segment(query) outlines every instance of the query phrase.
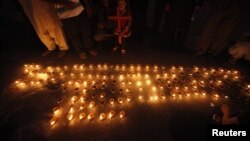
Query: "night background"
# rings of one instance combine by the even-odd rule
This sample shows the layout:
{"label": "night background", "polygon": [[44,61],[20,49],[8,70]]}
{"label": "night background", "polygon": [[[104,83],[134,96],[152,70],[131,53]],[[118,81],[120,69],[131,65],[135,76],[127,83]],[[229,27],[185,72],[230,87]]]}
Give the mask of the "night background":
{"label": "night background", "polygon": [[[245,42],[250,42],[250,2],[246,0],[217,0],[201,0],[196,3],[192,0],[129,0],[129,7],[133,19],[131,28],[132,34],[127,42],[125,55],[112,51],[114,36],[102,41],[94,41],[94,49],[99,53],[95,57],[88,53],[86,59],[81,59],[70,43],[68,52],[62,58],[58,57],[58,48],[47,56],[41,56],[47,49],[37,35],[31,23],[17,0],[1,0],[0,7],[1,78],[0,85],[1,90],[0,101],[0,118],[1,140],[20,141],[40,140],[67,141],[71,140],[78,141],[88,140],[93,141],[106,140],[111,141],[144,140],[167,141],[184,141],[207,140],[207,126],[211,124],[222,124],[216,121],[216,116],[223,117],[220,108],[222,104],[228,104],[231,109],[231,114],[235,115],[249,109],[250,87],[250,62],[243,57],[234,62],[228,51],[233,45],[242,40],[242,36],[247,34]],[[118,77],[122,74],[131,75],[131,80],[128,76],[128,83],[131,81],[133,86],[132,91],[129,96],[125,94],[127,89],[122,89],[116,81],[121,80],[104,81],[108,84],[102,90],[101,79],[88,81],[87,96],[86,102],[95,101],[96,114],[94,119],[88,122],[87,115],[83,122],[72,126],[65,115],[64,120],[56,122],[54,126],[50,123],[56,108],[69,109],[69,101],[73,95],[77,95],[77,100],[75,107],[79,106],[81,94],[78,94],[78,89],[82,90],[82,86],[76,90],[65,86],[69,79],[59,79],[59,73],[48,72],[48,81],[39,81],[44,85],[40,88],[22,90],[14,84],[18,80],[31,81],[24,69],[33,69],[32,73],[39,73],[39,69],[34,69],[30,66],[24,66],[25,64],[38,65],[42,66],[41,72],[44,73],[48,66],[59,67],[67,66],[72,67],[77,64],[76,69],[83,63],[86,70],[86,79],[89,74],[97,74],[98,65],[103,66],[108,65],[108,69],[99,74],[109,77],[113,75]],[[199,54],[197,47],[199,41],[202,37],[203,30],[216,10],[221,11],[220,6],[227,5],[230,1],[238,1],[238,23],[228,29],[224,26],[223,30],[233,30],[227,35],[225,31],[221,36],[228,36],[226,42],[220,52]],[[116,70],[116,66],[131,68],[132,65],[143,68],[150,65],[152,73],[141,71],[141,75],[148,74],[152,78],[156,75],[157,79],[153,83],[155,87],[163,88],[162,93],[153,98],[148,102],[138,101],[139,95],[139,90],[133,90],[140,83],[144,86],[144,79],[132,79],[134,72],[130,73]],[[210,75],[209,80],[204,80],[210,84],[206,86],[197,84],[198,88],[208,93],[205,99],[200,91],[196,96],[193,90],[189,99],[184,96],[188,94],[177,93],[176,98],[171,89],[178,87],[193,87],[192,80],[203,81],[202,75],[205,70],[201,68],[214,69],[219,73]],[[98,119],[101,111],[106,113],[110,111],[109,103],[112,98],[117,99],[132,96],[132,103],[113,107],[117,113],[114,119],[106,119],[102,122]],[[98,16],[100,12],[101,0],[88,0],[93,13],[89,20],[93,37],[99,32],[97,28]],[[184,68],[186,72],[178,73],[178,80],[172,80],[163,78],[165,72],[172,76],[176,74],[171,71],[177,69]],[[98,97],[103,91],[105,95],[105,102],[104,107]],[[223,86],[216,87],[211,83],[219,80],[223,80]],[[120,111],[126,111],[125,117],[120,119],[118,115]],[[250,46],[241,53],[249,56]],[[165,5],[168,1],[171,6],[170,11],[166,10]],[[155,71],[155,66],[159,67],[159,79]],[[232,80],[222,78],[226,75],[232,75]],[[150,100],[150,91],[145,88],[146,94]],[[85,81],[85,78],[76,77],[75,80]],[[239,73],[239,79],[235,80],[238,74],[233,73],[236,69]],[[65,75],[72,75],[70,70],[65,71]],[[194,71],[198,66],[202,73]],[[229,21],[233,19],[227,17],[223,20]],[[171,86],[165,85],[170,80]],[[93,72],[89,66],[94,66]],[[57,82],[51,82],[53,77]],[[215,33],[221,29],[216,28]],[[219,93],[219,98],[214,93]],[[211,7],[206,9],[207,4]],[[196,6],[200,7],[195,11]],[[220,40],[220,37],[213,37]],[[123,81],[127,83],[127,78]],[[121,96],[117,95],[120,91]]]}

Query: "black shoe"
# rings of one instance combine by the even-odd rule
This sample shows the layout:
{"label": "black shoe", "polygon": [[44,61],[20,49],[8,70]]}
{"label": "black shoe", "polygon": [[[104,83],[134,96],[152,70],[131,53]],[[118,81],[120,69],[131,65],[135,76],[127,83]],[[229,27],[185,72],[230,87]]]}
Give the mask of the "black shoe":
{"label": "black shoe", "polygon": [[87,57],[86,53],[82,52],[78,55],[80,55],[80,59],[86,59]]}
{"label": "black shoe", "polygon": [[92,49],[90,49],[89,52],[91,55],[96,56],[98,54],[96,50]]}
{"label": "black shoe", "polygon": [[49,50],[45,51],[42,55],[44,57],[50,54],[50,53],[54,51],[55,50]]}
{"label": "black shoe", "polygon": [[59,58],[63,57],[66,53],[66,51],[60,51],[58,55]]}

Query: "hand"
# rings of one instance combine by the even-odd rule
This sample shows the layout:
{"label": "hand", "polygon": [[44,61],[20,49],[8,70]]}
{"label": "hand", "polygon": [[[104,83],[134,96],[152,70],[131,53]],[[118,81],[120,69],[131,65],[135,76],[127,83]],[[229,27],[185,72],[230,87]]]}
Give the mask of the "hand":
{"label": "hand", "polygon": [[222,111],[224,115],[222,116],[229,117],[229,109],[228,105],[224,104],[223,104],[221,108]]}
{"label": "hand", "polygon": [[93,13],[91,9],[87,8],[86,13],[87,11],[87,16],[90,17],[92,17],[92,13]]}

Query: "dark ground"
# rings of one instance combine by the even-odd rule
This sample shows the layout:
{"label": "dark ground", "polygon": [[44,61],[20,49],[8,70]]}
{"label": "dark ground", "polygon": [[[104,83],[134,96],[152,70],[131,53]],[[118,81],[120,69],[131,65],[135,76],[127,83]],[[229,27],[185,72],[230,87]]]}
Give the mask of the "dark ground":
{"label": "dark ground", "polygon": [[[32,63],[39,63],[45,65],[59,65],[83,63],[84,64],[97,64],[101,63],[116,64],[154,64],[191,66],[195,65],[209,67],[213,67],[236,68],[242,72],[247,79],[250,73],[249,66],[249,62],[241,60],[235,65],[228,63],[228,57],[225,52],[214,58],[210,58],[206,56],[192,57],[191,52],[183,49],[179,49],[167,48],[160,44],[155,35],[134,35],[128,48],[128,52],[126,56],[122,56],[118,53],[111,52],[111,48],[98,47],[99,55],[95,57],[89,55],[88,59],[84,60],[80,60],[77,54],[72,50],[64,57],[60,59],[56,57],[57,53],[52,54],[47,57],[41,57],[41,53],[46,50],[37,37],[29,23],[20,22],[5,18],[2,18],[0,27],[1,37],[1,60],[1,80],[0,84],[1,88],[0,117],[0,127],[2,131],[1,136],[7,140],[19,141],[38,140],[63,140],[67,141],[72,140],[91,140],[95,141],[100,140],[121,140],[125,141],[132,140],[152,140],[156,141],[167,140],[173,141],[184,140],[200,140],[198,141],[206,140],[206,134],[207,124],[212,123],[211,117],[214,112],[222,102],[213,102],[216,107],[211,107],[211,100],[205,99],[194,99],[192,102],[188,101],[177,101],[166,103],[160,106],[138,105],[130,111],[129,116],[125,121],[114,125],[108,124],[104,126],[100,125],[87,125],[84,127],[78,127],[74,128],[66,127],[53,132],[45,126],[50,118],[51,109],[55,106],[56,102],[60,96],[57,91],[49,93],[45,92],[23,96],[14,94],[9,91],[8,87],[14,80],[20,76],[20,70],[23,64]],[[240,109],[244,106],[241,100],[232,99],[227,102],[236,109]],[[156,40],[153,42],[148,42],[152,39]]]}

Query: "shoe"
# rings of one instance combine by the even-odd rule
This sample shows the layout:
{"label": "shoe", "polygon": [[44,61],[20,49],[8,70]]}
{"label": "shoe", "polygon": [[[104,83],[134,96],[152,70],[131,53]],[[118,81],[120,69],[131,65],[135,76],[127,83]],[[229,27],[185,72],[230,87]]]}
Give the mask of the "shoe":
{"label": "shoe", "polygon": [[80,59],[86,59],[87,57],[86,53],[83,52],[78,55],[80,55]]}
{"label": "shoe", "polygon": [[192,53],[192,57],[196,57],[204,55],[205,54],[201,52],[197,52],[193,54]]}
{"label": "shoe", "polygon": [[118,48],[116,45],[114,48],[113,46],[113,52],[116,52]]}
{"label": "shoe", "polygon": [[89,50],[89,53],[94,56],[96,56],[98,54],[97,51],[93,50],[95,49],[90,49],[92,50]]}
{"label": "shoe", "polygon": [[59,58],[63,57],[66,53],[66,51],[60,51],[58,55]]}
{"label": "shoe", "polygon": [[45,51],[42,55],[44,57],[50,54],[50,53],[54,51],[55,50],[49,50]]}
{"label": "shoe", "polygon": [[126,54],[126,50],[124,49],[122,49],[121,52],[122,55],[125,55]]}

